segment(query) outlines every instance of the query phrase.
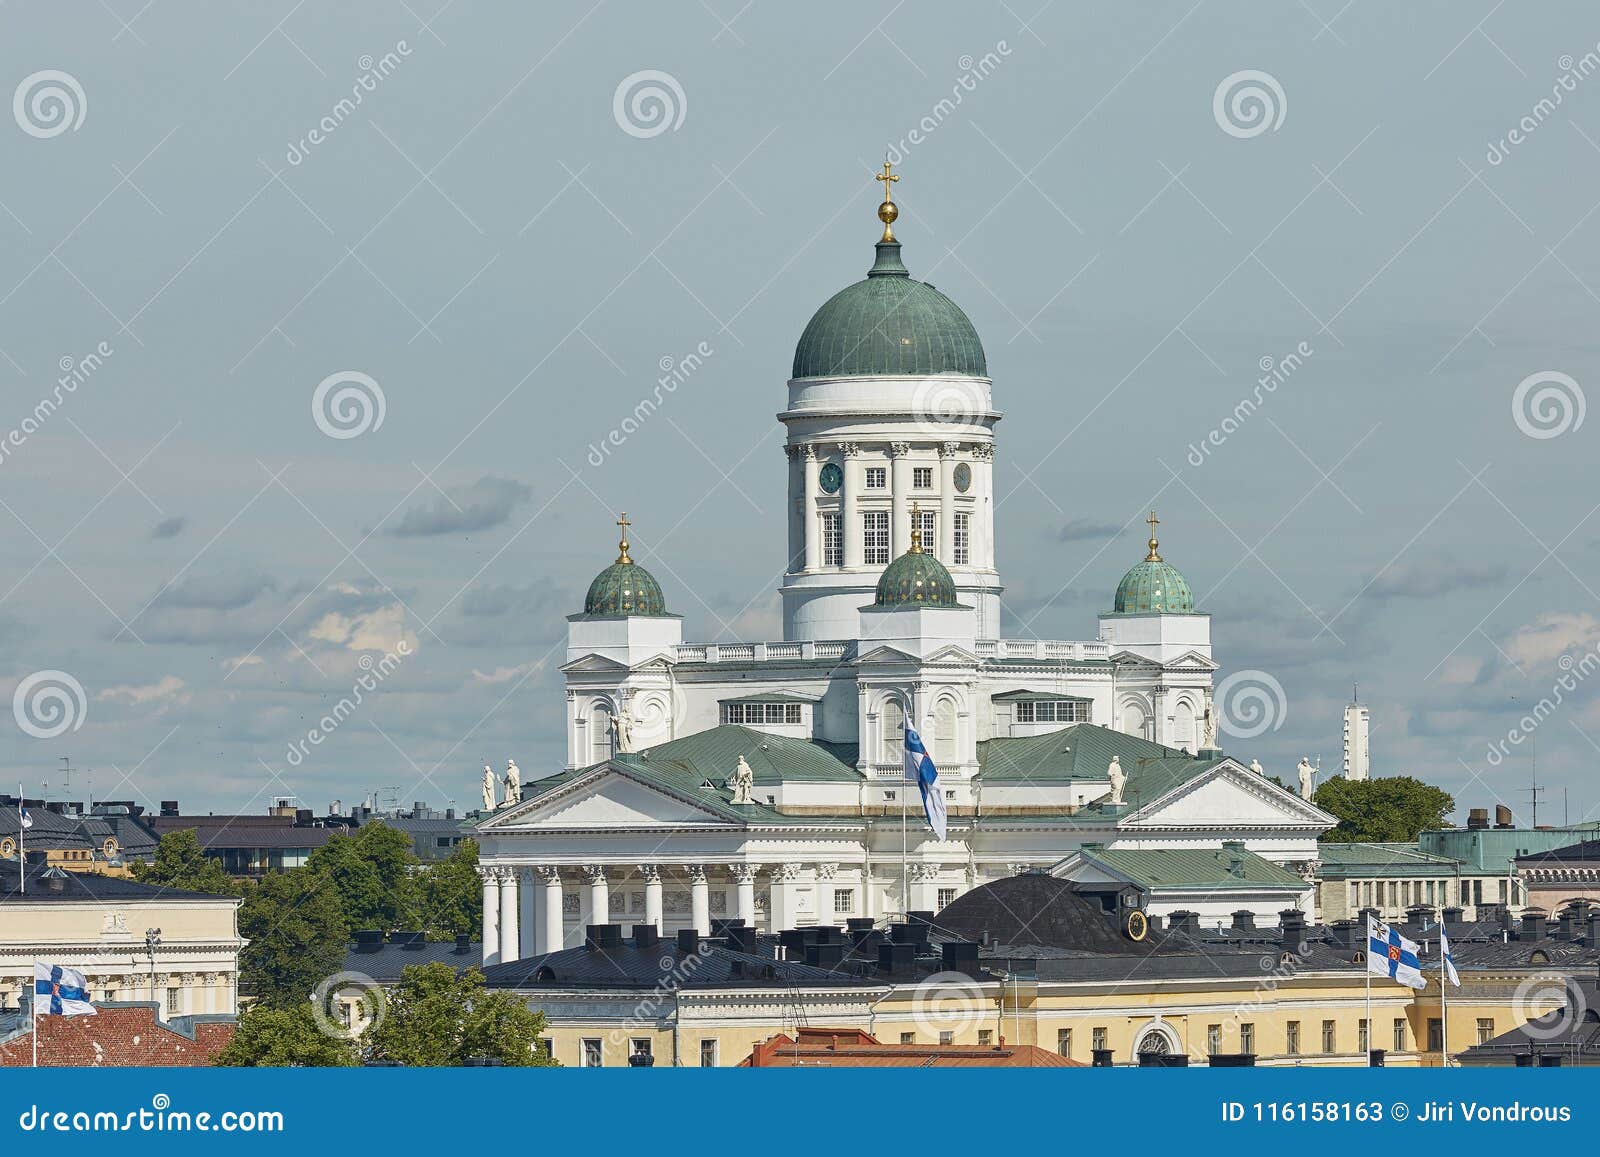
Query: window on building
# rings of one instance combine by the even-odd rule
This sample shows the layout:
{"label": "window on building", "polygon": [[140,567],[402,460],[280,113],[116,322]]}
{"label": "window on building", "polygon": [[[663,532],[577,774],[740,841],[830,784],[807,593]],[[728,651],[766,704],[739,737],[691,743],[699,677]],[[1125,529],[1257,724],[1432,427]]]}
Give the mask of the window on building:
{"label": "window on building", "polygon": [[952,564],[958,566],[970,565],[970,544],[971,534],[970,529],[971,515],[967,513],[954,514]]}
{"label": "window on building", "polygon": [[977,1035],[978,1044],[981,1048],[993,1045],[993,1029],[979,1029]]}
{"label": "window on building", "polygon": [[886,566],[890,560],[889,523],[889,513],[885,511],[868,511],[863,513],[863,564],[870,566]]}
{"label": "window on building", "polygon": [[1285,1045],[1286,1054],[1292,1056],[1300,1055],[1301,1049],[1301,1025],[1299,1021],[1289,1021],[1286,1026]]}
{"label": "window on building", "polygon": [[1432,1051],[1440,1051],[1443,1047],[1443,1024],[1441,1018],[1429,1018],[1427,1025],[1427,1050]]}
{"label": "window on building", "polygon": [[539,1042],[539,1047],[542,1051],[545,1058],[553,1058],[553,1053],[554,1045],[553,1038],[541,1038]]}
{"label": "window on building", "polygon": [[1397,881],[1388,881],[1388,896],[1389,906],[1393,908],[1398,906],[1398,885]]}
{"label": "window on building", "polygon": [[1321,1051],[1325,1054],[1335,1054],[1337,1045],[1336,1034],[1336,1023],[1333,1019],[1322,1020],[1321,1035]]}
{"label": "window on building", "polygon": [[866,467],[865,472],[865,488],[871,490],[881,490],[887,488],[887,468],[880,466],[875,467]]}
{"label": "window on building", "polygon": [[1057,1032],[1057,1052],[1059,1056],[1071,1058],[1072,1053],[1072,1028],[1060,1028]]}
{"label": "window on building", "polygon": [[1402,904],[1407,907],[1411,906],[1412,900],[1411,892],[1412,892],[1411,882],[1409,880],[1402,883]]}
{"label": "window on building", "polygon": [[1505,878],[1498,879],[1498,901],[1503,904],[1508,902],[1508,882]]}
{"label": "window on building", "polygon": [[1206,1038],[1208,1055],[1215,1055],[1220,1053],[1222,1048],[1221,1039],[1222,1028],[1220,1024],[1209,1024],[1207,1028]]}
{"label": "window on building", "polygon": [[169,987],[166,991],[166,1010],[169,1015],[174,1015],[180,1013],[181,989],[174,987]]}
{"label": "window on building", "polygon": [[727,724],[798,724],[802,722],[801,703],[725,703],[723,707],[723,722]]}
{"label": "window on building", "polygon": [[940,910],[955,902],[957,889],[953,887],[942,887],[937,889],[937,905]]}
{"label": "window on building", "polygon": [[833,910],[836,915],[849,915],[854,913],[854,894],[853,889],[835,889],[833,893]]}
{"label": "window on building", "polygon": [[1089,722],[1089,702],[1085,700],[1024,700],[1016,703],[1016,721],[1020,723],[1070,723]]}
{"label": "window on building", "polygon": [[652,1043],[650,1039],[646,1038],[633,1038],[630,1043],[630,1054],[636,1056],[644,1056],[648,1057],[652,1055]]}
{"label": "window on building", "polygon": [[939,1032],[939,1044],[943,1046],[954,1044],[953,1035],[953,1031],[945,1030]]}
{"label": "window on building", "polygon": [[931,489],[933,485],[933,467],[913,467],[913,487],[917,489]]}
{"label": "window on building", "polygon": [[915,1032],[902,1032],[900,1035],[900,1044],[915,1044]]}
{"label": "window on building", "polygon": [[937,516],[934,512],[926,511],[917,511],[913,521],[913,528],[921,530],[921,545],[925,553],[937,554]]}
{"label": "window on building", "polygon": [[581,1067],[601,1067],[603,1062],[603,1041],[599,1038],[583,1038],[581,1042]]}
{"label": "window on building", "polygon": [[843,546],[841,526],[841,515],[836,512],[822,514],[822,561],[824,566],[841,566],[843,562]]}
{"label": "window on building", "polygon": [[718,1063],[718,1041],[710,1038],[705,1038],[700,1041],[699,1055],[701,1067],[716,1067]]}
{"label": "window on building", "polygon": [[1493,1017],[1485,1018],[1479,1017],[1476,1022],[1478,1044],[1484,1044],[1492,1040],[1495,1034],[1495,1023]]}
{"label": "window on building", "polygon": [[1432,906],[1435,902],[1435,882],[1431,880],[1426,882],[1426,903]]}
{"label": "window on building", "polygon": [[898,701],[891,699],[884,704],[881,717],[881,739],[880,762],[894,764],[902,763],[904,758],[904,710]]}
{"label": "window on building", "polygon": [[602,704],[594,707],[590,717],[590,742],[593,762],[599,762],[611,758],[614,754],[611,715],[607,707]]}
{"label": "window on building", "polygon": [[1394,1018],[1392,1028],[1392,1050],[1396,1052],[1406,1052],[1408,1047],[1407,1034],[1407,1022],[1405,1018]]}
{"label": "window on building", "polygon": [[1361,1018],[1358,1023],[1358,1033],[1359,1051],[1365,1053],[1371,1050],[1369,1021],[1365,1018]]}
{"label": "window on building", "polygon": [[1092,1029],[1092,1037],[1091,1042],[1093,1050],[1105,1050],[1108,1046],[1108,1033],[1106,1027],[1096,1027]]}
{"label": "window on building", "polygon": [[1255,1053],[1255,1026],[1253,1022],[1240,1023],[1240,1053]]}

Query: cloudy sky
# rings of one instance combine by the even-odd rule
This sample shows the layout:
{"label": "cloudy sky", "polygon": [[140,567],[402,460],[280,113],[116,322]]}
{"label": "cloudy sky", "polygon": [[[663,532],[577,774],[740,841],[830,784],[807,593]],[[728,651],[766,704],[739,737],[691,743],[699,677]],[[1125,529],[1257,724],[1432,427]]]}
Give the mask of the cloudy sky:
{"label": "cloudy sky", "polygon": [[[612,557],[619,508],[692,639],[775,638],[784,546],[781,408],[792,345],[814,307],[870,264],[876,167],[888,145],[902,157],[900,233],[909,267],[963,304],[984,337],[999,405],[999,556],[1011,635],[1090,638],[1122,571],[1142,556],[1145,511],[1159,509],[1164,555],[1188,575],[1235,693],[1265,687],[1271,717],[1252,724],[1243,694],[1226,746],[1285,775],[1303,752],[1338,765],[1341,709],[1356,681],[1374,714],[1374,768],[1432,778],[1470,804],[1526,804],[1533,742],[1549,820],[1599,810],[1600,697],[1587,681],[1600,632],[1595,420],[1583,422],[1600,319],[1600,18],[1591,5],[1300,3],[846,5],[365,3],[10,3],[0,7],[0,77],[15,99],[0,132],[0,518],[9,548],[0,590],[3,690],[17,709],[0,749],[2,779],[59,790],[64,757],[99,796],[253,812],[286,792],[315,807],[370,794],[469,804],[481,763],[514,755],[531,776],[564,758],[559,643],[590,577]],[[599,452],[665,371],[699,348],[710,352],[651,418]],[[359,706],[327,736],[306,733],[365,681]]]}

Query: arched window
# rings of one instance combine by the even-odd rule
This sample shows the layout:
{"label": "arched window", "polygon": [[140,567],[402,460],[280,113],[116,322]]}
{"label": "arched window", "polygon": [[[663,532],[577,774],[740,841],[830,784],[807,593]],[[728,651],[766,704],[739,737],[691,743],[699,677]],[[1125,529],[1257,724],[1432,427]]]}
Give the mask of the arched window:
{"label": "arched window", "polygon": [[1192,753],[1195,749],[1195,726],[1196,716],[1193,706],[1187,701],[1179,701],[1174,712],[1174,734],[1172,738],[1172,745]]}
{"label": "arched window", "polygon": [[613,733],[611,723],[612,718],[608,703],[601,702],[596,704],[591,714],[590,723],[590,741],[593,762],[599,762],[609,759],[615,754]]}
{"label": "arched window", "polygon": [[957,759],[957,705],[954,697],[946,696],[939,700],[935,708],[933,724],[933,753],[936,766],[955,763]]}
{"label": "arched window", "polygon": [[1124,733],[1151,740],[1149,718],[1142,704],[1137,700],[1128,700],[1123,704],[1121,716],[1121,729]]}
{"label": "arched window", "polygon": [[903,708],[897,700],[891,699],[886,701],[880,714],[880,733],[881,739],[880,762],[889,764],[903,762],[904,752],[904,728],[905,718]]}

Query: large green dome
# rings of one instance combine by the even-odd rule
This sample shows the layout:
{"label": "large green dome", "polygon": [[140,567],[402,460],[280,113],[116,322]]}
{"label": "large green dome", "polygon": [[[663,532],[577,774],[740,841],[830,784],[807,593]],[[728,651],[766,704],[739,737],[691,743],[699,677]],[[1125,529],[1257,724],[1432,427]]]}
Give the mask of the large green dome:
{"label": "large green dome", "polygon": [[590,583],[585,600],[584,613],[589,615],[662,617],[668,614],[663,594],[657,580],[643,567],[631,562],[611,564]]}
{"label": "large green dome", "polygon": [[911,279],[900,257],[900,243],[881,240],[877,245],[877,260],[866,278],[838,292],[818,309],[799,338],[793,361],[792,379],[853,376],[926,376],[944,374],[988,377],[983,346],[970,320],[954,302],[928,284]]}
{"label": "large green dome", "polygon": [[873,604],[878,607],[923,606],[954,608],[959,606],[954,580],[943,564],[933,555],[922,551],[920,531],[914,531],[911,549],[891,562],[879,578]]}
{"label": "large green dome", "polygon": [[1129,570],[1119,584],[1115,595],[1114,608],[1115,613],[1164,613],[1187,614],[1195,611],[1192,593],[1183,575],[1174,567],[1164,561],[1147,559]]}

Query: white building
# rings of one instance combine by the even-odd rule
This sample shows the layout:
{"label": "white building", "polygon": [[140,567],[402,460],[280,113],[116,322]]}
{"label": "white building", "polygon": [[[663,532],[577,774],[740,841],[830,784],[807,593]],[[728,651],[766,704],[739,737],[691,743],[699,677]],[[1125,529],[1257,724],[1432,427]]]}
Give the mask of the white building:
{"label": "white building", "polygon": [[1343,743],[1344,757],[1343,770],[1346,780],[1363,781],[1369,779],[1369,741],[1370,719],[1368,707],[1352,701],[1344,710]]}
{"label": "white building", "polygon": [[[780,420],[786,428],[789,570],[782,580],[784,639],[770,642],[691,644],[653,576],[629,557],[625,517],[618,559],[593,580],[582,613],[570,616],[566,662],[567,772],[529,785],[522,799],[479,822],[487,963],[519,958],[580,941],[585,924],[628,921],[675,929],[733,917],[770,929],[940,908],[971,887],[1030,867],[1047,868],[1088,843],[1114,849],[1215,848],[1232,839],[1273,862],[1307,872],[1332,818],[1216,749],[1210,621],[1151,533],[1145,558],[1125,575],[1091,639],[1000,638],[1001,579],[996,567],[993,474],[997,412],[982,345],[967,316],[940,292],[910,277],[887,227],[868,276],[829,298],[802,331]],[[908,711],[935,757],[949,815],[948,840],[937,841],[923,822],[921,797],[903,781],[903,731]],[[1112,761],[1119,764],[1123,802],[1114,802]]]}

